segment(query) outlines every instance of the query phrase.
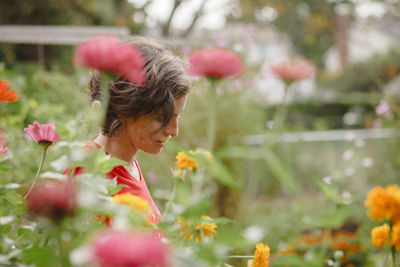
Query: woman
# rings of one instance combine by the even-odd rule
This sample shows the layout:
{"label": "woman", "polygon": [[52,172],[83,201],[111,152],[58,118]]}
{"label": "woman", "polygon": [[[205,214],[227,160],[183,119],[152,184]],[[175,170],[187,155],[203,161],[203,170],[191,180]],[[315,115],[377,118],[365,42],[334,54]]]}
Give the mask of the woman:
{"label": "woman", "polygon": [[[161,219],[161,215],[149,193],[147,186],[135,157],[138,150],[153,154],[159,153],[170,138],[178,135],[178,118],[184,109],[187,95],[191,86],[191,80],[185,73],[182,61],[169,50],[152,40],[141,37],[134,37],[129,43],[135,46],[142,54],[145,60],[144,72],[146,76],[145,83],[141,85],[132,84],[121,78],[117,78],[110,82],[109,88],[110,92],[108,107],[102,131],[92,140],[97,146],[105,148],[106,153],[125,161],[126,165],[116,166],[106,176],[111,179],[116,177],[118,184],[128,185],[118,193],[132,193],[148,201],[153,211],[151,219],[152,223],[158,223]],[[100,81],[98,73],[93,73],[90,83],[89,89],[91,101],[100,100]]]}

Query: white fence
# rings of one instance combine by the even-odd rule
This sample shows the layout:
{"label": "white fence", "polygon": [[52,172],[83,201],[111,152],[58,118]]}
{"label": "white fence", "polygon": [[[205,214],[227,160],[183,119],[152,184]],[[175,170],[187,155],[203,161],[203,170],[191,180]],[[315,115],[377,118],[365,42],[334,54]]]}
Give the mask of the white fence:
{"label": "white fence", "polygon": [[[344,130],[316,131],[309,131],[288,133],[288,132],[280,134],[275,141],[284,143],[305,142],[315,142],[338,141],[347,141],[358,140],[377,139],[400,138],[400,131],[395,129],[387,128],[378,128],[374,129],[366,129]],[[263,134],[261,135],[248,135],[243,138],[243,142],[248,145],[261,145],[273,136],[269,134]]]}

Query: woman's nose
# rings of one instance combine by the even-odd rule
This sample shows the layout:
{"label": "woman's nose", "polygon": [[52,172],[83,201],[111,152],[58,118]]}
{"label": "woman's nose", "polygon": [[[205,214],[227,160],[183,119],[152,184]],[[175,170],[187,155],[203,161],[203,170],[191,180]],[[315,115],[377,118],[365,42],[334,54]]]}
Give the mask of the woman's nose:
{"label": "woman's nose", "polygon": [[170,136],[174,137],[178,136],[178,123],[177,119],[172,119],[170,123],[169,123],[165,129],[165,131],[166,135],[170,135]]}

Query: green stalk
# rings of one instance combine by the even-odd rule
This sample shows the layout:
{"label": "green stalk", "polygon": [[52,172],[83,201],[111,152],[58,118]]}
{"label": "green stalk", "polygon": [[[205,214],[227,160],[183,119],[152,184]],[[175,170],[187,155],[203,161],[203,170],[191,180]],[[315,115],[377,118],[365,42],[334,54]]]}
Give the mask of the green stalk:
{"label": "green stalk", "polygon": [[392,266],[395,267],[396,267],[396,255],[395,246],[392,246],[391,250],[392,258]]}
{"label": "green stalk", "polygon": [[210,109],[209,113],[208,134],[208,148],[212,153],[214,146],[216,131],[216,83],[215,81],[211,81],[210,92]]}
{"label": "green stalk", "polygon": [[24,197],[25,200],[28,197],[32,190],[41,172],[44,165],[45,160],[46,156],[47,148],[44,148],[42,151],[42,153],[41,162],[35,177],[33,182],[31,186],[28,191]]}
{"label": "green stalk", "polygon": [[228,256],[228,258],[232,258],[245,259],[254,259],[254,256],[240,255],[231,255],[233,256]]}
{"label": "green stalk", "polygon": [[171,206],[173,201],[175,197],[175,194],[177,186],[177,178],[175,178],[174,181],[173,189],[169,199],[168,200],[167,204],[166,202],[166,207],[164,211],[164,215],[167,215],[170,209],[170,205]]}

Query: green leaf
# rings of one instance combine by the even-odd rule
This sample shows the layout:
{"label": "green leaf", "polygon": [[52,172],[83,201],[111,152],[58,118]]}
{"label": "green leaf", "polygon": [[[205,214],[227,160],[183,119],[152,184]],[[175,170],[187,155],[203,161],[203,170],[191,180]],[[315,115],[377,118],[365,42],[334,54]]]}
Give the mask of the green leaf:
{"label": "green leaf", "polygon": [[225,147],[217,151],[216,156],[220,158],[240,158],[250,160],[255,160],[260,159],[265,161],[270,169],[276,176],[279,180],[284,190],[289,193],[297,193],[299,190],[299,185],[297,184],[293,175],[285,166],[284,164],[274,152],[270,148],[266,147],[246,147],[228,146],[230,147]]}
{"label": "green leaf", "polygon": [[36,266],[45,267],[53,267],[57,265],[56,263],[59,263],[59,260],[56,255],[55,251],[49,248],[44,248],[34,247],[32,248],[24,251],[22,255],[22,260],[27,263],[32,264],[36,264]]}
{"label": "green leaf", "polygon": [[224,166],[222,162],[221,162],[215,158],[214,160],[206,165],[206,171],[210,173],[213,177],[214,178],[223,184],[229,186],[229,187],[238,188],[239,185],[228,168]]}
{"label": "green leaf", "polygon": [[12,190],[8,191],[6,191],[5,196],[5,198],[13,204],[19,205],[17,204],[22,204],[24,200],[22,196],[17,193],[16,191]]}
{"label": "green leaf", "polygon": [[210,205],[208,201],[207,200],[204,200],[200,201],[187,207],[186,211],[181,215],[186,219],[190,219],[199,220],[201,216],[206,215],[207,215],[209,208]]}

